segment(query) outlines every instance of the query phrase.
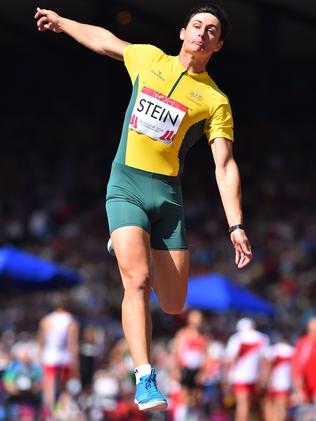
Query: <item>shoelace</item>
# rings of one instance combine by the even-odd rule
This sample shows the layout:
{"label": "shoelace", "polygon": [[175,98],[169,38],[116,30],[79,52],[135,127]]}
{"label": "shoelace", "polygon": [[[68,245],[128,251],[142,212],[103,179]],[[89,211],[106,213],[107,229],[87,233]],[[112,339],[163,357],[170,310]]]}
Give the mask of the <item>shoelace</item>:
{"label": "shoelace", "polygon": [[151,373],[145,381],[145,386],[146,390],[147,390],[151,388],[151,384],[153,383],[156,388],[156,374],[153,372],[151,372]]}

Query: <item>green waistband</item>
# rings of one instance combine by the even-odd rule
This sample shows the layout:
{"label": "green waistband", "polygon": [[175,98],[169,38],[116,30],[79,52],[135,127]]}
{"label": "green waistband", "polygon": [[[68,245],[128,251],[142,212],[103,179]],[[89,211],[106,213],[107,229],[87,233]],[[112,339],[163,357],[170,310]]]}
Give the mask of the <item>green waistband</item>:
{"label": "green waistband", "polygon": [[148,178],[156,179],[169,182],[172,183],[180,183],[180,177],[179,175],[175,176],[171,176],[145,171],[140,169],[116,162],[112,162],[112,168],[116,168],[126,174],[135,174]]}

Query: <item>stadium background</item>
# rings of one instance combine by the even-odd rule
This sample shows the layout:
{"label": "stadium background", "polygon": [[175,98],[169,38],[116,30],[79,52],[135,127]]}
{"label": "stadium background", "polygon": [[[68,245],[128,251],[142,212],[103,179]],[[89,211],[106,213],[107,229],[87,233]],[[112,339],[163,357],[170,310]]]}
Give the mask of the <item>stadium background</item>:
{"label": "stadium background", "polygon": [[[122,293],[114,261],[105,251],[108,234],[104,208],[106,182],[119,139],[121,124],[131,89],[129,78],[121,63],[90,52],[62,34],[38,33],[33,18],[36,6],[53,9],[66,17],[106,27],[130,42],[153,43],[171,54],[177,54],[180,44],[178,34],[187,11],[198,2],[191,1],[158,2],[132,1],[42,1],[39,5],[32,1],[11,0],[0,4],[1,90],[1,159],[0,244],[17,246],[54,261],[66,264],[81,270],[85,280],[84,285],[72,293],[73,307],[82,323],[91,321],[113,327],[119,319],[119,305]],[[231,100],[234,115],[236,136],[235,154],[240,167],[243,183],[245,222],[254,250],[254,261],[248,269],[238,273],[233,264],[233,254],[227,233],[227,227],[213,175],[214,170],[210,152],[204,138],[196,145],[187,159],[183,177],[183,186],[189,239],[192,252],[192,275],[217,270],[275,303],[282,312],[269,331],[286,330],[293,341],[303,330],[307,316],[315,309],[316,272],[315,167],[315,143],[316,5],[314,1],[274,0],[221,0],[220,4],[227,10],[232,22],[232,32],[221,52],[210,61],[209,72]],[[1,301],[0,330],[33,331],[39,318],[49,307],[50,299],[47,293],[25,294],[3,291]],[[220,324],[224,334],[230,334],[224,321]],[[170,335],[175,325],[169,322]]]}

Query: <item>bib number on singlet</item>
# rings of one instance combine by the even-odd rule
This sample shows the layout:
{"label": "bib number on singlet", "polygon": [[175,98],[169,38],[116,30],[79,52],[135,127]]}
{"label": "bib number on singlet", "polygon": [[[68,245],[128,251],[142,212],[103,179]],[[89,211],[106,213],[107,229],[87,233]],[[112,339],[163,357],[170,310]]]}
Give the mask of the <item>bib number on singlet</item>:
{"label": "bib number on singlet", "polygon": [[178,102],[173,99],[147,87],[143,87],[139,95],[135,104],[129,126],[130,129],[142,134],[146,135],[152,139],[166,143],[171,144],[188,109],[186,106]]}

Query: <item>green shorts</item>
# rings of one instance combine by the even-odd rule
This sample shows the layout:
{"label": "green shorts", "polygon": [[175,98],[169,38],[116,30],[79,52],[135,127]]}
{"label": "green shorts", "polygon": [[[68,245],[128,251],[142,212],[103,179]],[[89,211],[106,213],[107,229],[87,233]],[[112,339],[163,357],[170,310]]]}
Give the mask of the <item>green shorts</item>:
{"label": "green shorts", "polygon": [[145,171],[117,163],[113,163],[110,177],[107,188],[106,203],[106,208],[110,233],[112,233],[115,229],[126,226],[137,226],[141,227],[150,234],[152,248],[160,250],[182,250],[187,249],[181,186],[179,177],[166,176]]}

